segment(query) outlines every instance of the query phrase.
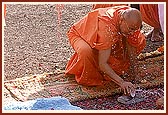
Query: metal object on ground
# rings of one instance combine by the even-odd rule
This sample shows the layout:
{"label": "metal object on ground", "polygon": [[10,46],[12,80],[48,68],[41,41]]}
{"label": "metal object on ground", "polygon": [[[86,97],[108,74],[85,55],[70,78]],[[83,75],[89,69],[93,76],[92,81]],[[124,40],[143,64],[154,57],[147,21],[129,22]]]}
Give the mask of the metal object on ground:
{"label": "metal object on ground", "polygon": [[136,93],[136,91],[134,90],[130,90],[130,95],[131,97],[135,97]]}

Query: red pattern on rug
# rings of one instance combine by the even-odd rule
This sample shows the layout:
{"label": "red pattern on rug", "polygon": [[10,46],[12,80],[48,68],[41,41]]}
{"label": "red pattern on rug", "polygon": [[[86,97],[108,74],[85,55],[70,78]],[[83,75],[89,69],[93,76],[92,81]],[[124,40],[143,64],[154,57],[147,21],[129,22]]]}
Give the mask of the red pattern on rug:
{"label": "red pattern on rug", "polygon": [[[14,80],[5,81],[4,83],[4,87],[9,91],[13,98],[17,100],[22,101],[30,100],[43,97],[47,98],[57,96],[62,96],[67,98],[72,102],[78,101],[80,100],[96,98],[100,97],[104,97],[119,93],[122,93],[121,88],[120,90],[119,86],[112,82],[108,83],[103,86],[92,87],[84,86],[80,85],[75,81],[74,76],[64,76],[64,71],[60,71],[62,72],[48,73],[47,73],[36,75],[20,78],[18,78]],[[123,79],[131,80],[129,81],[135,80],[136,86],[142,87],[151,87],[156,86],[162,84],[164,84],[164,55],[162,55],[154,58],[150,58],[143,60],[139,61],[139,72],[141,77],[137,78],[139,79],[134,79],[130,77],[125,78]],[[145,78],[146,82],[142,82]],[[144,70],[144,66],[145,64],[145,68]]]}

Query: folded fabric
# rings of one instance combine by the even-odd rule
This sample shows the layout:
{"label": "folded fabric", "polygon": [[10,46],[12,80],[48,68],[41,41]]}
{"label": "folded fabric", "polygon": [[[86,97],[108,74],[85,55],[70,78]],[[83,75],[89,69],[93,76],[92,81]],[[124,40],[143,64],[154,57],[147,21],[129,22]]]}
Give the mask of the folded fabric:
{"label": "folded fabric", "polygon": [[43,98],[38,98],[35,100],[31,100],[23,102],[9,102],[11,103],[4,106],[4,110],[83,110],[79,107],[75,106],[71,105],[71,104],[68,99],[67,99],[63,97],[57,96],[59,97]]}

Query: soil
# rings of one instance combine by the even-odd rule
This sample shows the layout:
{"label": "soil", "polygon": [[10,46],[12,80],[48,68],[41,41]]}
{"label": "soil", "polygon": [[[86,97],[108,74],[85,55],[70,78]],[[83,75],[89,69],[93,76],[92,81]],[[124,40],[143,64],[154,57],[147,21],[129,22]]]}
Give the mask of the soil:
{"label": "soil", "polygon": [[4,28],[4,74],[5,80],[8,80],[35,74],[40,74],[46,72],[51,72],[57,69],[64,69],[69,58],[74,52],[71,47],[67,38],[66,33],[71,25],[85,15],[90,9],[92,5],[84,4],[71,4],[57,5],[53,4],[39,5],[19,4],[13,5],[15,4],[7,4],[6,22],[6,26]]}
{"label": "soil", "polygon": [[[77,21],[91,10],[92,4],[64,4],[60,5],[52,4],[39,5],[23,4],[7,4],[6,19],[6,25],[4,28],[4,80],[8,80],[35,74],[41,74],[41,73],[54,71],[56,69],[64,69],[68,60],[74,52],[72,48],[69,43],[66,33],[71,25]],[[150,39],[147,39],[147,45],[143,52],[148,52],[156,50],[159,46],[163,45],[163,42],[151,42]],[[152,29],[148,24],[143,23],[143,29],[146,33]]]}

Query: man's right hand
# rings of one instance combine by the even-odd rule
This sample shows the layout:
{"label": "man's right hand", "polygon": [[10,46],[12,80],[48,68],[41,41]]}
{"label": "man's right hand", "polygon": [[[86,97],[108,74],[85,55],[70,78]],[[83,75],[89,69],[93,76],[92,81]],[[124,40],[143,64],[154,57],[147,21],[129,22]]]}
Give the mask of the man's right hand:
{"label": "man's right hand", "polygon": [[130,91],[135,91],[135,86],[130,82],[123,81],[120,86],[124,91],[124,94],[128,94],[126,93],[130,94]]}

